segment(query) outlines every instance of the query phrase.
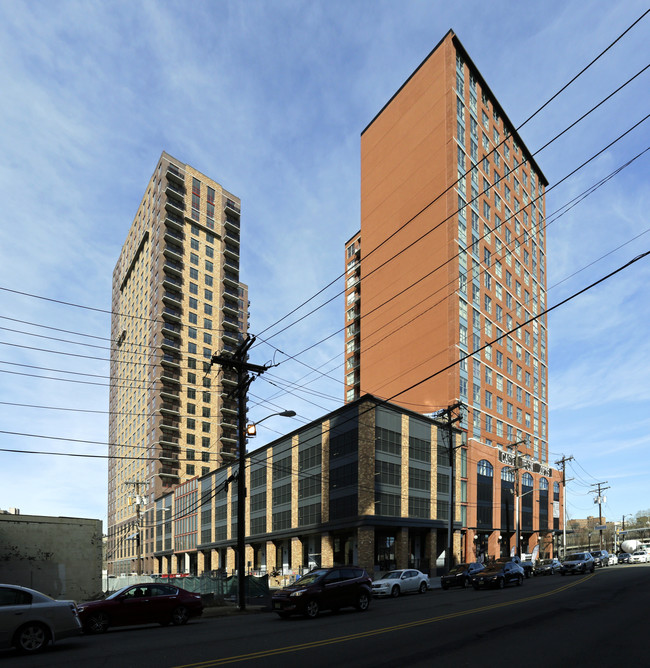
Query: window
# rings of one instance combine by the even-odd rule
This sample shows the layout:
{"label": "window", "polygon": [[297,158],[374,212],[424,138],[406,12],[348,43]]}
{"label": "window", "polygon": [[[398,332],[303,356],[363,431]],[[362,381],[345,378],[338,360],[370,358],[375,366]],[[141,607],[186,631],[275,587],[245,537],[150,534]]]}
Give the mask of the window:
{"label": "window", "polygon": [[199,263],[199,259],[198,255],[194,253],[190,253],[190,262],[195,265],[198,265]]}

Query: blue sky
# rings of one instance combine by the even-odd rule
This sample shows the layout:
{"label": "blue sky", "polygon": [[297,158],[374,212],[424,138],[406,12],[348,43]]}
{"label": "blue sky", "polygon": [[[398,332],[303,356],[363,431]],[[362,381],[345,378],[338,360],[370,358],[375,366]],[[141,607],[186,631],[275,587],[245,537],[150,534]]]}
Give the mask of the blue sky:
{"label": "blue sky", "polygon": [[[112,270],[144,189],[162,149],[199,169],[242,198],[242,280],[250,285],[251,332],[259,333],[338,276],[343,270],[343,243],[359,229],[359,139],[361,131],[449,29],[453,28],[516,126],[528,117],[647,9],[644,2],[388,2],[374,1],[26,2],[0,0],[0,192],[0,402],[0,448],[105,454],[107,440],[109,315]],[[549,315],[550,460],[569,454],[568,516],[597,514],[590,485],[607,480],[605,515],[612,520],[648,507],[650,392],[648,381],[650,259],[645,259]],[[548,302],[551,306],[650,248],[649,151],[548,228]],[[343,326],[343,304],[339,298],[254,351],[253,362],[283,362],[252,385],[250,418],[258,419],[278,409],[297,410],[296,420],[274,418],[261,425],[254,447],[338,407],[343,397],[341,335],[334,336],[299,359],[330,374],[326,379],[287,358]],[[19,507],[23,513],[106,518],[106,462],[99,460],[0,452],[0,508]],[[648,64],[649,15],[568,89],[520,131],[533,152]],[[645,73],[535,158],[551,184],[555,183],[642,119],[650,108],[649,71]],[[547,195],[549,215],[650,146],[649,120]],[[9,292],[20,291],[101,310],[80,309]],[[95,444],[12,435],[6,431],[77,439]],[[341,290],[338,282],[312,304],[320,304]],[[95,339],[46,329],[37,324],[99,337]],[[285,393],[288,381],[311,385]],[[36,349],[54,350],[88,357],[69,356]],[[42,375],[84,382],[47,380]],[[38,338],[34,333],[76,343]]]}

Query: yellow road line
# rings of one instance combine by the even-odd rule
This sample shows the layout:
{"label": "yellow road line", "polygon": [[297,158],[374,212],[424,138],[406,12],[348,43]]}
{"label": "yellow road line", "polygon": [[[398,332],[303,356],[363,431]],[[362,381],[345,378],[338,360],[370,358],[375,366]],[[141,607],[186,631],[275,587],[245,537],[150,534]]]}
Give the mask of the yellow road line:
{"label": "yellow road line", "polygon": [[591,579],[596,574],[591,574],[550,591],[513,601],[506,601],[468,610],[451,613],[400,624],[337,637],[249,653],[178,666],[174,668],[205,668],[267,657],[321,647],[329,645],[357,640],[408,629],[472,614],[508,607],[522,603],[540,599],[563,592]]}

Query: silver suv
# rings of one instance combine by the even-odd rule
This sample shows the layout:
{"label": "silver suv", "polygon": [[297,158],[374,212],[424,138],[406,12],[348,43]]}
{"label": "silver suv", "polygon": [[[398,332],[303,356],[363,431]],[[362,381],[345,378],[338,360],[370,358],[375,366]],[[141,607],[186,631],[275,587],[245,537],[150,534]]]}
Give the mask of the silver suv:
{"label": "silver suv", "polygon": [[578,574],[589,572],[593,573],[595,569],[595,562],[590,552],[582,552],[568,555],[562,562],[560,572],[562,576],[575,573]]}
{"label": "silver suv", "polygon": [[592,551],[591,554],[594,559],[595,565],[598,567],[609,566],[609,553],[605,550],[598,550],[596,551]]}

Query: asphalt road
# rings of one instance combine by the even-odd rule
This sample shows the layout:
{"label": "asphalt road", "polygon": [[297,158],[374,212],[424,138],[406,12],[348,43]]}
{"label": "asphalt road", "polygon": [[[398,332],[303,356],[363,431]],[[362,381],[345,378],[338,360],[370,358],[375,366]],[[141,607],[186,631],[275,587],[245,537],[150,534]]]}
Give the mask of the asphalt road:
{"label": "asphalt road", "polygon": [[255,613],[193,619],[186,627],[138,627],[110,630],[104,635],[66,639],[39,656],[19,656],[14,651],[0,652],[0,668],[13,668],[89,666],[93,668],[206,668],[223,665],[328,667],[392,666],[488,666],[505,665],[607,668],[622,665],[648,665],[648,604],[650,597],[650,563],[598,569],[594,575],[537,577],[526,580],[521,587],[511,586],[503,590],[435,590],[396,599],[374,600],[368,612],[342,611],[337,614],[323,613],[316,621],[297,618],[282,620],[272,613]]}

